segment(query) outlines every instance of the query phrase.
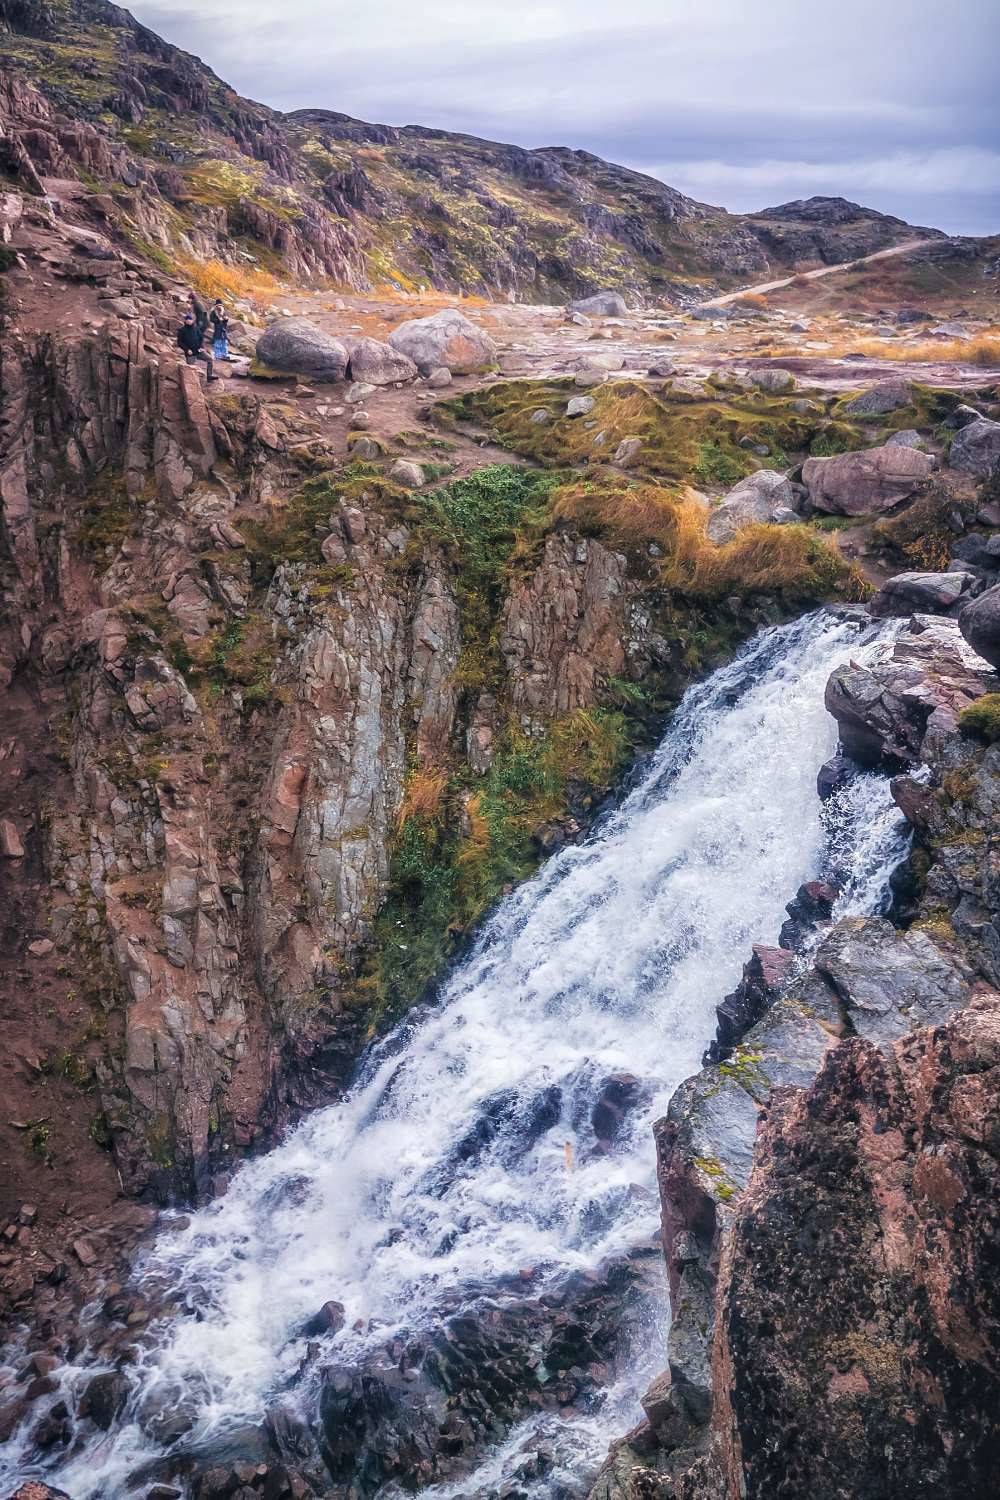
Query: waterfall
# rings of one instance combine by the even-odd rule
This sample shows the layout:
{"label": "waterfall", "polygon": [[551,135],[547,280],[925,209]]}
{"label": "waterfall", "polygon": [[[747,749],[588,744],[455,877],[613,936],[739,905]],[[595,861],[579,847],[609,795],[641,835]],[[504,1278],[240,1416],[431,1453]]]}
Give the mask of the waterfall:
{"label": "waterfall", "polygon": [[[79,1500],[131,1494],[125,1477],[160,1451],[149,1434],[151,1412],[183,1413],[186,1448],[258,1422],[276,1397],[314,1416],[315,1391],[302,1326],[329,1298],[344,1303],[347,1322],[335,1340],[336,1362],[349,1365],[393,1333],[432,1326],[444,1300],[472,1299],[528,1267],[538,1292],[650,1240],[659,1222],[650,1127],[681,1080],[697,1069],[715,1024],[714,1007],[738,979],[753,941],[774,942],[796,887],[835,864],[846,888],[837,914],[878,910],[891,866],[904,849],[885,779],[859,775],[827,814],[816,797],[816,770],[835,748],[837,727],[822,706],[826,679],[837,664],[885,651],[893,626],[860,626],[848,612],[822,611],[790,625],[766,630],[709,679],[688,692],[640,782],[583,845],[565,848],[499,906],[467,960],[447,980],[438,999],[369,1051],[347,1098],[308,1117],[280,1147],[240,1168],[224,1197],[163,1231],[134,1274],[163,1282],[176,1311],[152,1328],[133,1370],[129,1408],[108,1435],[80,1424],[80,1450],[55,1465],[16,1437],[0,1473],[17,1479],[41,1473]],[[633,1419],[643,1377],[663,1364],[662,1332],[646,1332],[646,1371],[637,1355],[605,1403],[581,1417],[566,1472],[584,1481],[610,1439]],[[622,1072],[639,1078],[645,1092],[611,1151],[596,1151],[591,1113],[603,1079]],[[61,1372],[63,1394],[75,1390],[94,1364]],[[505,1449],[483,1456],[482,1484],[493,1481]],[[434,1494],[483,1493],[476,1476]]]}

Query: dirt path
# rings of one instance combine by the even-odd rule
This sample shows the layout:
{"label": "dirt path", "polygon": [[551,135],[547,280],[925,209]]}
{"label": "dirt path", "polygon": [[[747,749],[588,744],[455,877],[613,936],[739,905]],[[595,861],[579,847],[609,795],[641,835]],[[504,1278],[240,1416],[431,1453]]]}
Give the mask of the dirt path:
{"label": "dirt path", "polygon": [[749,294],[761,294],[787,287],[800,276],[810,280],[818,279],[839,272],[849,271],[868,263],[893,257],[936,242],[932,240],[922,239],[907,242],[878,251],[851,261],[820,267],[809,272],[797,273],[770,282],[747,286],[739,290],[710,299],[700,304],[704,308],[722,307],[728,305]]}

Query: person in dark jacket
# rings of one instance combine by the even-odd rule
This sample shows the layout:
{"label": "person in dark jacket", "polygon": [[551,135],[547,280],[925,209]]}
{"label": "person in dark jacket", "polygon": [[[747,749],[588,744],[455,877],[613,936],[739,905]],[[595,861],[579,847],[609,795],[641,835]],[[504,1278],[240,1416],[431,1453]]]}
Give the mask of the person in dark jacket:
{"label": "person in dark jacket", "polygon": [[209,315],[212,332],[213,348],[214,359],[229,362],[230,358],[228,339],[229,320],[221,300],[216,300]]}
{"label": "person in dark jacket", "polygon": [[188,293],[188,309],[193,315],[196,323],[204,335],[208,325],[208,317],[205,308],[193,290]]}
{"label": "person in dark jacket", "polygon": [[210,381],[216,379],[213,356],[204,349],[205,331],[198,325],[194,311],[188,311],[185,315],[183,325],[178,329],[177,344],[184,354],[187,364],[191,365],[198,361],[207,363],[207,377]]}

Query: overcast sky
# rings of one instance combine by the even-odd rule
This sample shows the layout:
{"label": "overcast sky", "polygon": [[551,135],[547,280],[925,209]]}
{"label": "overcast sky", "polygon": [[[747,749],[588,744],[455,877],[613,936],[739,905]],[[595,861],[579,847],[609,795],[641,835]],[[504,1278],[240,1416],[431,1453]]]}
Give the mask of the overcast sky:
{"label": "overcast sky", "polygon": [[1000,0],[759,0],[366,0],[133,0],[132,10],[144,23],[202,58],[241,92],[280,109],[324,107],[381,123],[431,125],[529,146],[562,145],[584,148],[661,178],[692,196],[741,211],[816,193],[841,195],[953,233],[1000,233]]}

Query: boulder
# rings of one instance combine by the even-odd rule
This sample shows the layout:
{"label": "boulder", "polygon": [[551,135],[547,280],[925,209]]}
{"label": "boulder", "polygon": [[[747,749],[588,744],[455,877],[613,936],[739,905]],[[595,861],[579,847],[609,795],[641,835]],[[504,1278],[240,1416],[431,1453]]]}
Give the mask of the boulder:
{"label": "boulder", "polygon": [[350,350],[349,373],[352,380],[366,383],[372,386],[382,386],[411,380],[417,376],[417,366],[406,354],[386,343],[368,337],[357,340]]}
{"label": "boulder", "polygon": [[603,291],[586,297],[573,300],[570,304],[570,311],[598,317],[622,317],[627,315],[627,306],[621,294],[611,291]]}
{"label": "boulder", "polygon": [[978,417],[959,430],[952,441],[948,462],[951,468],[969,473],[980,479],[990,479],[1000,475],[1000,422]]}
{"label": "boulder", "polygon": [[923,440],[919,432],[914,429],[904,429],[894,433],[886,439],[885,447],[900,447],[918,449],[922,447]]}
{"label": "boulder", "polygon": [[932,456],[906,447],[884,445],[871,449],[840,454],[827,458],[809,458],[803,466],[802,476],[814,508],[825,513],[851,516],[877,514],[890,508],[909,496],[934,468],[937,461]]}
{"label": "boulder", "polygon": [[256,355],[258,362],[275,370],[305,375],[314,380],[323,381],[342,380],[346,375],[348,356],[345,346],[305,318],[292,317],[276,323],[268,328],[257,344]]}
{"label": "boulder", "polygon": [[426,480],[423,469],[418,463],[404,459],[398,459],[391,466],[388,477],[395,482],[407,488],[421,488]]}
{"label": "boulder", "polygon": [[865,416],[879,415],[897,410],[908,405],[912,398],[912,389],[909,382],[899,379],[890,379],[877,383],[845,404],[843,410],[846,414]]}
{"label": "boulder", "polygon": [[452,384],[452,373],[447,367],[443,366],[431,371],[427,378],[426,384],[432,388],[442,388]]}
{"label": "boulder", "polygon": [[914,571],[901,573],[887,580],[870,602],[871,613],[877,617],[907,616],[915,612],[928,613],[947,613],[969,593],[977,581],[975,575],[964,571],[928,573]]}
{"label": "boulder", "polygon": [[356,380],[349,388],[345,398],[348,404],[359,405],[376,393],[377,387],[370,383]]}
{"label": "boulder", "polygon": [[614,463],[623,467],[628,467],[635,463],[643,449],[643,441],[641,437],[630,436],[622,439],[618,445],[614,457]]}
{"label": "boulder", "polygon": [[958,622],[962,635],[977,654],[996,668],[1000,668],[1000,584],[983,593],[976,599],[965,605],[958,617]]}
{"label": "boulder", "polygon": [[750,370],[750,378],[756,388],[768,394],[781,394],[789,392],[795,389],[795,378],[791,372],[785,369],[777,367]]}
{"label": "boulder", "polygon": [[489,336],[457,310],[448,309],[428,317],[412,320],[399,325],[389,336],[389,345],[409,358],[424,375],[445,367],[452,373],[471,373],[489,368],[496,362],[496,345]]}
{"label": "boulder", "polygon": [[796,519],[793,508],[795,496],[791,483],[784,475],[776,471],[764,469],[747,476],[728,493],[708,518],[707,533],[710,540],[718,544],[728,542],[741,528],[754,523],[770,523],[787,519],[777,513],[787,511]]}
{"label": "boulder", "polygon": [[593,409],[595,403],[594,398],[586,396],[573,397],[567,404],[566,411],[566,417],[573,418],[588,415]]}

